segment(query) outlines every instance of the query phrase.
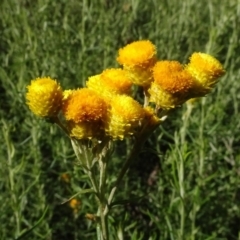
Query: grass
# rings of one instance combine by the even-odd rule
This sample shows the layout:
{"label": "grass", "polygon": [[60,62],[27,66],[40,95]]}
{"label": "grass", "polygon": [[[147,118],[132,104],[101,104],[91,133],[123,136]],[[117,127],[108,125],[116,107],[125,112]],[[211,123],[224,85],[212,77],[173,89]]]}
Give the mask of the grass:
{"label": "grass", "polygon": [[[61,204],[81,190],[88,187],[85,176],[75,169],[75,158],[68,139],[54,126],[32,115],[25,104],[25,92],[30,80],[40,76],[50,76],[59,80],[65,89],[84,86],[88,77],[100,72],[107,67],[117,67],[115,57],[119,48],[135,40],[142,39],[149,39],[157,46],[159,59],[175,59],[185,63],[192,52],[199,51],[209,53],[216,57],[224,64],[226,75],[222,78],[217,87],[209,96],[175,110],[147,142],[137,161],[132,165],[115,199],[131,200],[115,208],[111,223],[112,239],[117,239],[116,232],[125,239],[174,240],[182,239],[211,240],[240,240],[240,212],[239,208],[240,194],[240,139],[239,104],[240,46],[238,38],[240,34],[239,23],[240,1],[225,1],[220,4],[218,0],[154,1],[118,1],[114,0],[88,1],[64,0],[58,1],[40,0],[36,1],[22,0],[3,0],[0,4],[0,114],[1,118],[0,159],[0,186],[1,192],[0,239],[18,239],[26,230],[37,226],[21,239],[96,239],[93,222],[84,216],[96,212],[91,194],[78,195],[81,206],[77,214],[70,208],[68,202]],[[112,159],[111,170],[113,180],[128,150],[129,142],[120,142]],[[61,177],[63,173],[68,173],[71,179],[68,183]]]}

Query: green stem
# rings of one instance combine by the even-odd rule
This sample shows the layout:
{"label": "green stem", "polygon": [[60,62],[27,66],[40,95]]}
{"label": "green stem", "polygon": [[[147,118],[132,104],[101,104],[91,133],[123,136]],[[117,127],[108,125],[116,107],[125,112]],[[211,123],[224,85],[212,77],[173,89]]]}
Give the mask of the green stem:
{"label": "green stem", "polygon": [[102,240],[102,236],[101,225],[99,221],[98,220],[96,228],[97,236],[97,240]]}
{"label": "green stem", "polygon": [[100,216],[101,226],[101,230],[102,240],[109,240],[108,230],[107,217],[109,216],[105,215],[104,214],[105,205],[104,203],[100,203],[99,206],[98,213]]}
{"label": "green stem", "polygon": [[[176,141],[175,144],[177,145],[178,153],[179,157],[180,155],[180,159],[178,159],[179,164],[178,165],[178,173],[179,187],[181,200],[180,211],[180,235],[181,239],[184,239],[185,223],[185,190],[184,181],[185,177],[184,172],[184,159],[181,153],[181,150],[185,143],[187,133],[187,129],[189,124],[189,120],[192,112],[193,107],[192,103],[187,103],[187,108],[185,113],[184,113],[182,117],[182,122],[183,120],[182,126],[179,132],[180,132],[179,136],[180,140]],[[179,145],[179,149],[178,147]]]}
{"label": "green stem", "polygon": [[82,164],[84,172],[88,175],[89,178],[94,191],[97,196],[99,197],[99,192],[97,186],[96,180],[95,178],[95,174],[93,174],[93,169],[91,165],[91,160],[89,154],[90,156],[89,150],[87,145],[86,147],[86,143],[81,142],[80,144],[79,141],[75,139],[71,139],[72,146],[76,156],[80,163]]}
{"label": "green stem", "polygon": [[184,239],[185,221],[185,206],[184,201],[185,203],[185,195],[184,178],[184,161],[183,156],[182,158],[180,151],[179,153],[180,157],[179,174],[178,172],[179,178],[179,183],[180,191],[181,203],[180,212],[181,218],[180,227],[180,231],[181,239]]}
{"label": "green stem", "polygon": [[105,209],[107,204],[107,201],[105,197],[106,191],[106,186],[107,168],[109,160],[109,154],[111,150],[110,143],[109,141],[104,148],[103,148],[99,158],[99,164],[100,176],[99,189],[100,195],[98,211],[98,215],[100,215],[101,227],[102,234],[102,238],[103,240],[107,240],[109,239],[108,224],[108,214],[104,214]]}
{"label": "green stem", "polygon": [[96,178],[95,169],[93,165],[92,167],[92,160],[90,155],[89,157],[89,150],[87,146],[86,146],[83,152],[84,152],[85,159],[86,161],[87,169],[87,173],[90,179],[91,183],[93,187],[93,188],[97,194],[98,196],[99,192],[99,191],[97,187],[97,182],[95,176]]}
{"label": "green stem", "polygon": [[147,90],[149,89],[146,87],[143,89],[144,95],[144,105],[142,106],[147,107],[149,105],[149,101],[150,95]]}
{"label": "green stem", "polygon": [[[81,164],[85,173],[86,173],[90,180],[91,185],[94,191],[96,196],[95,196],[98,207],[97,216],[97,224],[96,228],[97,234],[97,240],[109,240],[107,220],[108,215],[104,215],[104,210],[107,202],[105,198],[106,188],[106,175],[108,159],[109,157],[108,152],[110,148],[108,144],[104,147],[98,153],[98,151],[93,154],[93,148],[89,146],[89,142],[82,140],[71,139],[72,145],[77,158]],[[99,164],[99,169],[100,175],[97,174],[96,164],[95,159]],[[99,184],[97,184],[97,177],[99,176]]]}
{"label": "green stem", "polygon": [[[200,147],[199,165],[199,172],[200,180],[201,184],[202,184],[204,168],[204,163],[205,153],[204,148],[205,148],[204,131],[205,115],[204,107],[202,105],[201,109],[201,113],[200,128],[199,133],[200,143]],[[202,100],[204,106],[205,103],[205,99]]]}
{"label": "green stem", "polygon": [[104,189],[105,191],[106,181],[106,176],[107,162],[105,162],[101,157],[99,160],[100,175],[99,188],[99,189],[101,193],[105,193]]}
{"label": "green stem", "polygon": [[135,143],[129,156],[126,160],[121,170],[113,187],[109,195],[108,200],[106,208],[105,206],[104,214],[107,215],[109,211],[109,208],[111,204],[114,197],[114,195],[121,182],[129,167],[132,163],[138,156],[145,142],[149,136],[157,127],[160,123],[158,124],[152,125],[146,124],[136,139]]}

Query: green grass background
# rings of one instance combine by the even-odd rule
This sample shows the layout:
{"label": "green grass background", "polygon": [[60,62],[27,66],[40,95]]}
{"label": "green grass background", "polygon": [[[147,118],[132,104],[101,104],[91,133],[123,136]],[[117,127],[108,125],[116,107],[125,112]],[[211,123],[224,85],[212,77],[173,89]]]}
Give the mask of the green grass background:
{"label": "green grass background", "polygon": [[[78,213],[74,214],[68,203],[61,204],[79,191],[88,187],[85,177],[82,172],[76,169],[74,156],[69,141],[57,127],[35,117],[28,109],[25,103],[26,86],[33,79],[40,76],[49,76],[59,80],[64,89],[83,87],[88,77],[99,73],[107,67],[117,67],[116,56],[119,48],[135,40],[149,39],[157,46],[159,59],[178,60],[185,64],[192,52],[199,51],[211,54],[221,61],[227,72],[210,95],[194,103],[193,107],[186,105],[174,111],[148,141],[138,159],[131,167],[115,199],[132,199],[124,204],[115,208],[111,220],[110,239],[127,239],[172,240],[185,239],[208,240],[212,239],[231,240],[240,239],[240,111],[239,105],[240,97],[240,0],[220,0],[152,0],[148,1],[140,0],[125,1],[109,0],[93,1],[61,0],[1,0],[0,5],[0,197],[0,239],[18,239],[27,230],[38,224],[30,233],[20,238],[29,240],[48,239],[64,240],[71,239],[96,239],[94,224],[84,217],[86,213],[95,213],[96,208],[93,197],[89,194],[76,196],[81,202],[81,208]],[[129,142],[119,142],[114,156],[110,165],[111,179],[114,180],[128,150]],[[61,180],[61,173],[68,173],[71,177],[71,183],[66,183]]]}

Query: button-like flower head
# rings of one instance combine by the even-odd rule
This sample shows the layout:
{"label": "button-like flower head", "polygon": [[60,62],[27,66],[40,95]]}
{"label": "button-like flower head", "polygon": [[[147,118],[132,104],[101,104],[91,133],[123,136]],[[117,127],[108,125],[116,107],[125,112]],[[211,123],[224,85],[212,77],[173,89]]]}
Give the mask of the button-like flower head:
{"label": "button-like flower head", "polygon": [[218,78],[222,76],[225,72],[225,71],[221,63],[216,59],[210,55],[205,53],[193,53],[191,57],[190,58],[190,63],[186,65],[186,69],[194,78],[194,85],[193,89],[194,95],[193,97],[200,97],[205,95],[211,91],[214,86],[218,81]]}
{"label": "button-like flower head", "polygon": [[34,80],[31,81],[31,84],[27,86],[28,90],[26,94],[27,104],[32,112],[36,115],[42,117],[53,117],[57,115],[61,107],[62,103],[62,90],[59,84],[54,80],[49,77],[45,77],[41,78],[38,78]]}
{"label": "button-like flower head", "polygon": [[84,139],[89,138],[98,137],[103,134],[102,126],[106,116],[107,110],[107,105],[102,97],[92,90],[85,88],[75,90],[68,90],[64,92],[64,100],[62,110],[64,116],[67,121],[67,125],[71,136],[80,139]]}
{"label": "button-like flower head", "polygon": [[193,78],[183,67],[179,62],[175,61],[160,61],[156,63],[153,69],[154,82],[151,85],[149,90],[150,98],[150,102],[153,102],[161,108],[169,109],[177,106],[185,102],[189,97],[189,92],[193,85]]}
{"label": "button-like flower head", "polygon": [[129,44],[119,50],[119,54],[117,58],[118,63],[122,65],[123,65],[124,69],[128,71],[131,78],[131,80],[134,84],[139,85],[144,87],[149,86],[152,80],[153,80],[152,75],[152,68],[156,62],[157,61],[156,54],[156,48],[154,44],[153,44],[148,40],[141,40]]}
{"label": "button-like flower head", "polygon": [[108,115],[105,127],[106,134],[110,136],[114,139],[122,139],[125,137],[133,135],[139,127],[145,115],[145,112],[141,105],[131,97],[124,95],[118,95],[113,98],[111,102],[111,106]]}
{"label": "button-like flower head", "polygon": [[104,117],[106,113],[107,107],[105,101],[95,92],[89,89],[84,88],[76,90],[72,90],[72,92],[67,91],[68,95],[67,97],[64,101],[62,109],[65,117],[68,121],[70,120],[76,123],[86,121],[95,121],[102,120]]}
{"label": "button-like flower head", "polygon": [[128,95],[131,93],[131,89],[132,83],[129,78],[127,73],[124,69],[116,68],[117,69],[111,68],[113,69],[108,69],[104,70],[101,74],[94,76],[90,77],[86,84],[88,88],[93,90],[104,97],[107,101],[111,99],[113,95],[120,94],[124,94]]}

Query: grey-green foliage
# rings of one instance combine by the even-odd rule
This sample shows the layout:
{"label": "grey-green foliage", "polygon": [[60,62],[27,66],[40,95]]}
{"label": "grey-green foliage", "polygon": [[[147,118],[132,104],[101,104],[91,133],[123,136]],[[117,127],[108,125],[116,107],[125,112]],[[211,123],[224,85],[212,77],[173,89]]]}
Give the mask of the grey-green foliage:
{"label": "grey-green foliage", "polygon": [[[50,76],[59,80],[65,89],[84,86],[88,77],[101,72],[104,68],[118,66],[115,59],[119,48],[137,39],[149,39],[157,46],[159,59],[175,59],[185,63],[193,51],[209,52],[224,64],[227,72],[211,95],[196,103],[187,119],[183,118],[188,111],[186,106],[176,110],[151,137],[146,144],[146,148],[140,155],[139,160],[134,163],[117,197],[125,199],[140,197],[139,201],[134,200],[122,207],[115,207],[111,230],[115,230],[127,239],[239,239],[239,190],[240,160],[239,141],[239,67],[240,5],[239,1],[193,0],[118,1],[114,0],[89,1],[65,0],[58,1],[42,0],[33,1],[1,0],[0,7],[0,113],[1,118],[0,151],[0,182],[1,196],[0,233],[1,239],[12,239],[36,224],[48,205],[49,209],[43,221],[24,239],[96,239],[92,222],[85,219],[85,213],[94,213],[93,198],[89,195],[80,196],[82,208],[75,218],[67,204],[60,204],[78,191],[88,187],[83,174],[74,172],[74,158],[69,141],[57,128],[31,114],[25,104],[25,87],[33,79],[39,76]],[[123,160],[126,151],[124,142],[116,150],[111,169],[114,174]],[[65,183],[60,178],[62,172],[68,172],[71,176],[71,184]]]}

